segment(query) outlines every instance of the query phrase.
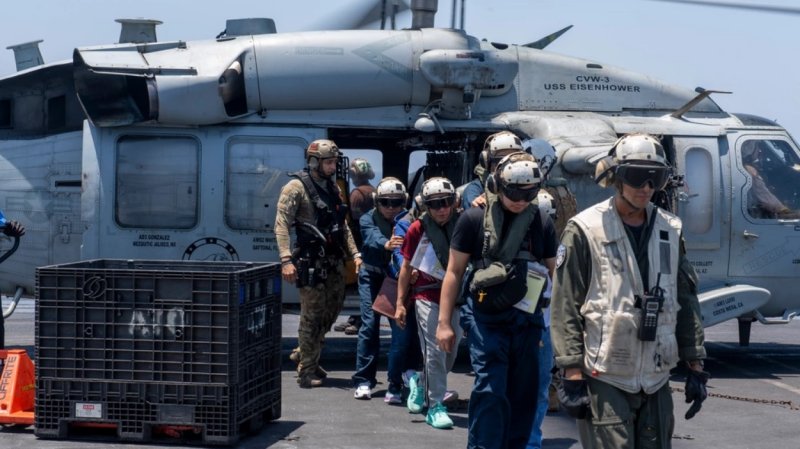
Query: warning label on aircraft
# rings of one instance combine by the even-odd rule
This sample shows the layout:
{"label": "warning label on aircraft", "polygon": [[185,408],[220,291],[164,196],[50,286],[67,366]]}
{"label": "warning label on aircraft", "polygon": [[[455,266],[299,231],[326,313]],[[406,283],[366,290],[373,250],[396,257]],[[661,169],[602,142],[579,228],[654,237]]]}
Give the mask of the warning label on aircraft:
{"label": "warning label on aircraft", "polygon": [[717,316],[721,314],[726,313],[734,312],[740,309],[745,308],[743,302],[737,300],[735,296],[724,298],[718,300],[713,303],[712,316]]}
{"label": "warning label on aircraft", "polygon": [[171,241],[171,235],[167,234],[154,234],[144,233],[138,235],[137,239],[133,241],[133,247],[175,247],[177,242]]}
{"label": "warning label on aircraft", "polygon": [[253,237],[252,246],[252,250],[257,251],[277,251],[277,245],[275,237],[263,237],[259,236],[257,237]]}
{"label": "warning label on aircraft", "polygon": [[690,264],[694,267],[696,274],[706,274],[713,266],[713,261],[690,261]]}
{"label": "warning label on aircraft", "polygon": [[633,84],[629,84],[622,82],[616,82],[606,76],[586,75],[577,75],[573,81],[569,82],[561,82],[545,83],[543,86],[545,90],[554,91],[593,91],[616,92],[640,93],[640,86]]}

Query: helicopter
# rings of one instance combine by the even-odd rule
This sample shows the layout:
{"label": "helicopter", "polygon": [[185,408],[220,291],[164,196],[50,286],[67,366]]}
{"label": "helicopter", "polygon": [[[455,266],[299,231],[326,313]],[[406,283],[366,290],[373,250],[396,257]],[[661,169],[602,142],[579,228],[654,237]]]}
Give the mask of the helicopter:
{"label": "helicopter", "polygon": [[[486,135],[509,129],[525,139],[544,139],[554,146],[558,160],[550,176],[576,196],[579,210],[610,195],[593,183],[594,167],[621,135],[638,131],[660,138],[676,171],[663,202],[683,219],[688,256],[700,277],[700,297],[704,326],[739,319],[741,344],[747,345],[753,320],[768,324],[789,322],[800,310],[800,298],[795,292],[800,271],[800,219],[762,215],[752,203],[753,177],[747,170],[742,148],[758,145],[769,188],[792,210],[800,209],[800,149],[787,131],[773,121],[752,115],[727,113],[710,97],[721,92],[678,87],[635,72],[543,50],[556,34],[522,45],[482,41],[455,27],[434,29],[438,1],[412,1],[410,29],[356,30],[279,33],[273,19],[230,19],[218,37],[199,41],[156,41],[154,20],[123,20],[122,43],[76,48],[71,61],[36,66],[37,52],[23,46],[22,70],[0,80],[0,171],[6,174],[0,197],[7,216],[20,220],[29,230],[12,267],[0,275],[0,288],[18,296],[33,291],[35,267],[98,258],[278,261],[273,226],[279,189],[288,181],[286,173],[304,166],[304,149],[313,139],[330,138],[353,157],[367,151],[379,155],[383,174],[407,180],[412,190],[424,177],[441,176],[467,183]],[[284,301],[297,302],[296,290],[284,285]]]}

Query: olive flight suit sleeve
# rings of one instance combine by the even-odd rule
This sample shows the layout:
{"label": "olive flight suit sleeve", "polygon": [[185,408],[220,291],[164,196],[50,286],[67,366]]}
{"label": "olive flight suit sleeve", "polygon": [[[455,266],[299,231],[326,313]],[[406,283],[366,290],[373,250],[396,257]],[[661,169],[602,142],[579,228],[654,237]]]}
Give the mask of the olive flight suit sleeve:
{"label": "olive flight suit sleeve", "polygon": [[588,243],[584,234],[574,222],[568,222],[562,235],[554,281],[551,305],[551,327],[552,343],[557,367],[563,368],[582,368],[584,349],[583,333],[584,329],[584,320],[581,314],[581,308],[585,301],[591,274],[591,257]]}
{"label": "olive flight suit sleeve", "polygon": [[682,235],[680,239],[678,282],[678,302],[681,308],[677,315],[676,336],[681,360],[688,361],[703,359],[707,356],[704,346],[704,332],[697,293],[698,278],[693,267],[686,258],[685,243]]}
{"label": "olive flight suit sleeve", "polygon": [[275,220],[274,231],[281,260],[291,257],[290,235],[289,230],[295,221],[296,215],[301,203],[304,191],[304,188],[299,180],[292,180],[282,188],[279,196],[278,207]]}
{"label": "olive flight suit sleeve", "polygon": [[345,237],[346,241],[347,251],[350,259],[355,259],[356,256],[360,254],[354,240],[352,232],[349,226],[345,220],[344,225]]}

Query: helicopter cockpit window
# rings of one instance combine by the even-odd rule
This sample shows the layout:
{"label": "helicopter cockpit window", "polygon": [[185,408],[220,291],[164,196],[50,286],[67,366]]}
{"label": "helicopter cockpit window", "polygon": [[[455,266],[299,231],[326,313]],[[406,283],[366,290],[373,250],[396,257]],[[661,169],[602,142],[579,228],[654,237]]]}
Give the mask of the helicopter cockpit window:
{"label": "helicopter cockpit window", "polygon": [[198,218],[198,196],[199,146],[197,141],[191,138],[156,136],[129,136],[120,139],[117,146],[117,169],[115,203],[115,214],[117,223],[124,227],[188,229],[196,226]]}
{"label": "helicopter cockpit window", "polygon": [[11,128],[13,124],[12,117],[12,101],[9,99],[0,99],[0,128]]}
{"label": "helicopter cockpit window", "polygon": [[800,158],[797,153],[788,142],[781,140],[751,139],[743,142],[740,147],[740,154],[742,166],[750,180],[746,196],[746,206],[748,214],[754,218],[761,219],[789,219],[800,218]]}
{"label": "helicopter cockpit window", "polygon": [[226,163],[226,180],[225,221],[230,228],[239,230],[270,231],[274,225],[277,202],[281,189],[289,180],[287,173],[300,170],[304,165],[304,154],[306,142],[298,138],[271,137],[267,138],[239,137],[229,141]]}

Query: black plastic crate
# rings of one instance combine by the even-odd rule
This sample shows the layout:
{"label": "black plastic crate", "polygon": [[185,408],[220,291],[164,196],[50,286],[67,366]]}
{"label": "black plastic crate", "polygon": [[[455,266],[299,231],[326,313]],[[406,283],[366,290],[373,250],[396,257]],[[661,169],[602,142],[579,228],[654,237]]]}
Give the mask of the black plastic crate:
{"label": "black plastic crate", "polygon": [[[230,444],[238,440],[238,429],[245,423],[276,419],[280,414],[280,272],[278,264],[223,262],[96,260],[37,268],[36,337],[37,379],[36,436],[69,437],[68,429],[90,422],[114,425],[119,439],[150,440],[154,429],[186,427],[205,444]],[[99,407],[107,416],[98,421],[96,414],[87,412],[88,420],[76,406]],[[213,400],[206,404],[198,392],[211,388]]]}

